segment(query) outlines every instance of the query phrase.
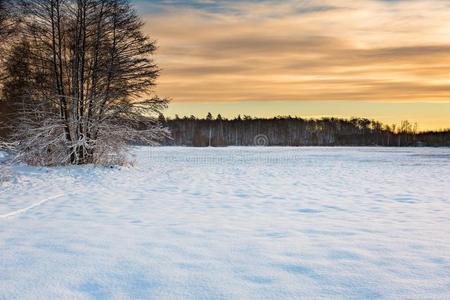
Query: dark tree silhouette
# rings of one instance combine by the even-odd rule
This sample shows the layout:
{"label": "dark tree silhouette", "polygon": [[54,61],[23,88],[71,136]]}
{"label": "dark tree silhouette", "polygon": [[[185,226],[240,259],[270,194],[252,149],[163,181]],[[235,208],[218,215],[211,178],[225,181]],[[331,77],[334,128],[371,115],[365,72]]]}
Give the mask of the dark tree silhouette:
{"label": "dark tree silhouette", "polygon": [[333,118],[311,119],[305,119],[288,116],[268,119],[253,118],[249,116],[239,117],[229,120],[222,118],[212,119],[211,114],[205,119],[194,119],[190,118],[166,119],[166,124],[171,130],[173,139],[167,139],[163,144],[168,145],[178,145],[204,147],[209,146],[248,146],[255,145],[255,136],[266,135],[269,146],[450,146],[450,131],[417,133],[417,126],[412,124],[407,121],[403,121],[400,126],[387,126],[377,121],[362,118],[342,119]]}

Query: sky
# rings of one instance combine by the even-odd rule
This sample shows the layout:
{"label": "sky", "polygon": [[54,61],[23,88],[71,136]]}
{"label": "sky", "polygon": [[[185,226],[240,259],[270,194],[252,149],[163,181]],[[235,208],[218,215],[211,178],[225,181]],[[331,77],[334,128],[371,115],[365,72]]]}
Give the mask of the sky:
{"label": "sky", "polygon": [[208,111],[228,117],[242,114],[263,117],[286,115],[306,117],[364,117],[376,119],[388,124],[398,123],[405,119],[418,123],[421,130],[450,128],[450,1],[446,0],[210,0],[133,0],[138,12],[144,19],[146,33],[156,40],[159,47],[155,59],[162,70],[156,91],[161,96],[173,99],[166,114],[205,116]]}

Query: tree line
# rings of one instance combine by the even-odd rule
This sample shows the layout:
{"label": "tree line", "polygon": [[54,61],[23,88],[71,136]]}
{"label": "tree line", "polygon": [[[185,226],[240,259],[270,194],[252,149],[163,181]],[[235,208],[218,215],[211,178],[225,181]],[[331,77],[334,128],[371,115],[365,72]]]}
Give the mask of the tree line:
{"label": "tree line", "polygon": [[417,125],[407,121],[402,121],[399,126],[395,125],[386,125],[374,120],[363,118],[355,118],[347,119],[335,118],[305,119],[297,117],[283,116],[268,119],[246,116],[229,119],[222,118],[220,114],[214,119],[210,113],[206,118],[186,117],[164,118],[161,114],[160,121],[171,130],[172,137],[164,140],[163,145],[204,147],[211,146],[215,147],[226,146],[250,146],[254,145],[269,146],[450,146],[450,130],[422,132],[417,132]]}

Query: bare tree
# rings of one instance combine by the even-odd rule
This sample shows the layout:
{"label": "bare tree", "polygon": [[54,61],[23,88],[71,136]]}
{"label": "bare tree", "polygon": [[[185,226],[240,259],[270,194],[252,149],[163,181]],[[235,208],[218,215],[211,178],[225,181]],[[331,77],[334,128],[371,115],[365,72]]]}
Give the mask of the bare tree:
{"label": "bare tree", "polygon": [[136,141],[153,145],[168,135],[168,130],[162,127],[158,120],[158,115],[167,105],[167,100],[158,98],[151,91],[159,74],[159,70],[151,58],[156,49],[155,42],[141,32],[143,24],[129,3],[124,0],[21,0],[23,20],[23,35],[19,47],[25,47],[29,55],[26,68],[27,75],[14,76],[18,71],[16,67],[8,70],[9,86],[18,80],[26,81],[27,89],[19,95],[24,104],[15,130],[14,139],[19,142],[19,158],[33,164],[44,165],[101,163],[115,163],[122,159],[129,142]]}

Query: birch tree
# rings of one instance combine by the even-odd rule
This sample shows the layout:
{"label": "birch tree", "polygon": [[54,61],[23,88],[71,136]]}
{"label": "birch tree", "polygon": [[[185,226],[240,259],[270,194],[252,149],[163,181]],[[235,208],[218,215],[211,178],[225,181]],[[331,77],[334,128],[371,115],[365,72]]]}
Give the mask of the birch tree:
{"label": "birch tree", "polygon": [[[14,137],[19,143],[19,157],[32,164],[45,165],[98,163],[116,163],[122,160],[128,143],[137,141],[153,145],[170,134],[158,121],[158,115],[167,105],[167,100],[159,98],[152,91],[160,71],[151,57],[156,49],[155,42],[141,32],[143,24],[129,3],[124,0],[22,0],[21,5],[23,20],[23,35],[19,47],[26,47],[29,54],[26,79],[28,88],[20,97],[24,99],[24,107],[16,125]],[[8,77],[13,81],[16,70],[11,69]]]}

